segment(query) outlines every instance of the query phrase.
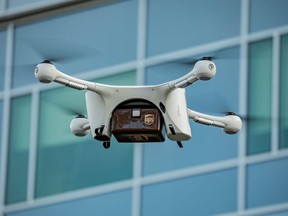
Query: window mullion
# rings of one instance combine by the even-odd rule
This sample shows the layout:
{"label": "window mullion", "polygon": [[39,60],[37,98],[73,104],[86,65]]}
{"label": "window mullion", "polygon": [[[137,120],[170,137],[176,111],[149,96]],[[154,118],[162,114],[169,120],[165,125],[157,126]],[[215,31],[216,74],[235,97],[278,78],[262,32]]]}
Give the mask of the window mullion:
{"label": "window mullion", "polygon": [[279,148],[278,147],[279,139],[278,134],[279,136],[279,113],[278,115],[279,109],[279,77],[280,69],[279,71],[280,47],[280,37],[279,33],[275,32],[273,36],[272,65],[272,81],[271,79],[272,85],[272,97],[271,99],[272,105],[271,109],[272,113],[271,117],[272,115],[271,125],[272,123],[271,132],[271,148],[272,154],[273,154],[277,153]]}

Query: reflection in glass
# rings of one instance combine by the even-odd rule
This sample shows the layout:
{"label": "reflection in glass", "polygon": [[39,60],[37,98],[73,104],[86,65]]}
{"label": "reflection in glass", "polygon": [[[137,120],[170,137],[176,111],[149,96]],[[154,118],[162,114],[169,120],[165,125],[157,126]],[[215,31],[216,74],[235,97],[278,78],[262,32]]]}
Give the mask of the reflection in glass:
{"label": "reflection in glass", "polygon": [[178,0],[156,0],[149,0],[148,3],[147,38],[148,42],[147,51],[147,56],[152,56],[182,49],[186,49],[198,45],[237,36],[240,34],[240,17],[241,1],[237,0],[205,0],[181,1],[181,5]]}
{"label": "reflection in glass", "polygon": [[[284,26],[288,24],[287,14],[288,2],[287,0],[253,0],[249,2],[250,6],[249,17],[250,24],[249,22],[249,31],[252,33],[279,27]],[[273,15],[273,17],[269,16],[266,15],[269,14]]]}
{"label": "reflection in glass", "polygon": [[136,59],[137,19],[137,1],[124,1],[116,4],[106,4],[102,6],[92,7],[83,11],[74,11],[71,13],[43,20],[36,21],[15,26],[15,43],[14,74],[12,82],[13,87],[17,87],[33,83],[37,83],[33,75],[35,65],[46,59],[51,59],[60,70],[69,74],[84,72],[95,69],[128,62]]}
{"label": "reflection in glass", "polygon": [[[102,143],[94,140],[89,133],[86,137],[75,137],[71,132],[69,126],[72,119],[79,113],[86,115],[85,98],[85,92],[79,91],[64,87],[59,88],[47,91],[41,93],[40,108],[40,118],[38,144],[37,171],[36,180],[36,197],[41,197],[93,186],[128,179],[132,177],[133,151],[133,145],[119,144],[112,138],[111,148],[107,150],[103,148]],[[105,78],[96,80],[102,83],[127,85],[136,83],[135,71],[121,74]]]}
{"label": "reflection in glass", "polygon": [[44,2],[46,1],[47,3],[50,2],[46,0],[24,0],[26,1],[20,0],[8,0],[7,3],[7,7],[8,9],[12,9],[17,8],[17,9],[24,6],[28,5],[29,6],[33,4],[34,3]]}
{"label": "reflection in glass", "polygon": [[8,157],[7,175],[6,192],[5,203],[9,204],[25,200],[26,198],[27,186],[28,156],[28,151],[30,139],[30,127],[31,105],[31,96],[29,95],[23,97],[13,98],[11,102],[11,107],[9,136]]}
{"label": "reflection in glass", "polygon": [[234,212],[237,208],[237,169],[228,169],[215,172],[206,173],[201,175],[190,176],[185,178],[167,181],[160,184],[144,185],[142,195],[143,202],[141,210],[143,216],[159,215],[163,216],[190,215],[223,215],[228,212]]}
{"label": "reflection in glass", "polygon": [[[3,118],[3,114],[2,116],[3,110],[3,102],[4,101],[0,100],[0,124],[1,122],[0,127],[0,162],[1,160],[1,155],[2,145],[1,147],[2,143],[2,135],[3,137],[2,132],[2,128],[3,122],[2,124]],[[1,172],[1,166],[0,168],[0,174]]]}
{"label": "reflection in glass", "polygon": [[288,171],[287,173],[288,165],[288,158],[279,158],[277,159],[270,160],[260,163],[252,163],[247,166],[246,181],[246,207],[250,209],[259,208],[264,206],[275,205],[288,202],[288,189],[287,185],[288,179]]}
{"label": "reflection in glass", "polygon": [[121,190],[94,196],[90,196],[73,200],[68,199],[64,202],[58,202],[52,205],[45,205],[40,207],[30,208],[20,211],[8,212],[5,216],[63,216],[117,216],[115,215],[127,216],[131,215],[132,201],[132,190]]}
{"label": "reflection in glass", "polygon": [[248,83],[248,104],[247,139],[247,155],[254,154],[264,152],[270,150],[271,134],[271,93],[272,59],[272,40],[266,40],[262,41],[256,42],[250,44],[249,48]]}
{"label": "reflection in glass", "polygon": [[288,146],[288,99],[287,95],[288,89],[288,60],[287,62],[288,56],[288,35],[286,35],[281,38],[281,46],[280,75],[280,112],[279,116],[280,124],[280,136],[279,140],[280,142],[279,147],[282,148],[287,148]]}

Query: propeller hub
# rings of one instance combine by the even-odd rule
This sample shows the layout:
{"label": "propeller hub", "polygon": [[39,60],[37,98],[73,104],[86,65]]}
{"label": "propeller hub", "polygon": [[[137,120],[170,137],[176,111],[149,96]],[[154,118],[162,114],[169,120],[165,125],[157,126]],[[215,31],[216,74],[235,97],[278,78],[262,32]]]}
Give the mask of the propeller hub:
{"label": "propeller hub", "polygon": [[46,59],[41,62],[42,63],[53,64],[50,60]]}
{"label": "propeller hub", "polygon": [[231,115],[236,115],[236,113],[232,112],[228,112],[227,111],[226,116]]}
{"label": "propeller hub", "polygon": [[206,57],[202,57],[201,60],[205,60],[212,61],[213,58],[210,56],[204,56]]}

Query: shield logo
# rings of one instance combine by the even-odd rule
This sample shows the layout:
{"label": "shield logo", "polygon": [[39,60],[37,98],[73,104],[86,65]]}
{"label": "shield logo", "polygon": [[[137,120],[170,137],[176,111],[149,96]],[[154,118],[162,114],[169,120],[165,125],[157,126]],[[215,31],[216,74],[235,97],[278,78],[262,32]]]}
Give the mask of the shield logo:
{"label": "shield logo", "polygon": [[150,126],[150,125],[154,124],[155,118],[156,117],[152,114],[148,114],[144,116],[144,122],[145,124]]}
{"label": "shield logo", "polygon": [[135,142],[147,142],[149,140],[148,136],[144,135],[143,135],[133,134],[135,135],[131,135],[130,134],[129,139]]}

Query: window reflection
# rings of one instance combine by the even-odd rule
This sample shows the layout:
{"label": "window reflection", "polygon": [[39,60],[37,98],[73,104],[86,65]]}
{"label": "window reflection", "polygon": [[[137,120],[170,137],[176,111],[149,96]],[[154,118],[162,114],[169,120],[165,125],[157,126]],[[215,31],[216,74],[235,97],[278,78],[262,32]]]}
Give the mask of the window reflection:
{"label": "window reflection", "polygon": [[30,141],[31,103],[31,96],[30,95],[26,96],[18,97],[12,99],[11,103],[11,107],[9,137],[8,155],[7,176],[5,204],[6,202],[8,204],[16,202],[23,201],[26,199],[27,186],[28,158],[28,150]]}
{"label": "window reflection", "polygon": [[[241,8],[240,1],[236,0],[212,0],[214,1],[204,0],[182,1],[180,5],[178,0],[164,1],[166,0],[157,0],[159,1],[150,0],[148,3],[147,38],[148,42],[147,51],[147,55],[151,56],[181,49],[186,49],[190,47],[240,35],[240,10]],[[204,14],[210,14],[208,16]]]}
{"label": "window reflection", "polygon": [[10,9],[18,8],[23,6],[30,5],[34,3],[45,2],[45,1],[48,2],[47,0],[24,0],[26,1],[20,0],[7,0],[7,8]]}
{"label": "window reflection", "polygon": [[288,55],[288,35],[286,35],[281,38],[281,50],[280,71],[280,113],[279,117],[280,127],[280,137],[279,139],[280,143],[279,147],[282,148],[287,148],[288,146],[288,112],[287,114],[288,106],[288,96],[287,98],[288,86],[287,84],[288,80],[288,61],[287,63]]}
{"label": "window reflection", "polygon": [[271,94],[272,58],[272,40],[268,39],[270,40],[261,41],[250,44],[249,49],[248,77],[248,111],[247,134],[247,154],[252,154],[264,152],[270,150],[271,136]]}
{"label": "window reflection", "polygon": [[36,64],[47,58],[53,60],[60,70],[72,74],[92,70],[99,68],[132,61],[136,59],[137,17],[137,5],[136,1],[126,1],[115,4],[107,4],[103,6],[89,9],[84,11],[80,11],[39,21],[16,26],[15,33],[15,45],[14,66],[13,87],[17,87],[37,82],[33,75],[33,71]]}

